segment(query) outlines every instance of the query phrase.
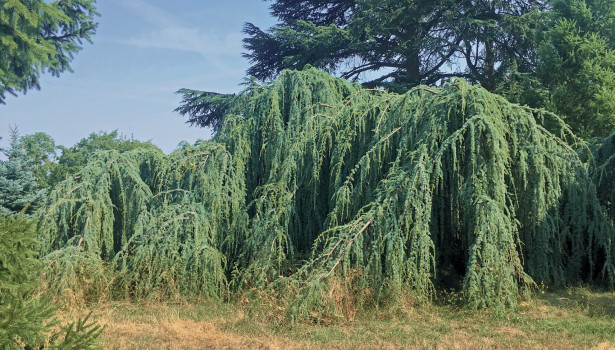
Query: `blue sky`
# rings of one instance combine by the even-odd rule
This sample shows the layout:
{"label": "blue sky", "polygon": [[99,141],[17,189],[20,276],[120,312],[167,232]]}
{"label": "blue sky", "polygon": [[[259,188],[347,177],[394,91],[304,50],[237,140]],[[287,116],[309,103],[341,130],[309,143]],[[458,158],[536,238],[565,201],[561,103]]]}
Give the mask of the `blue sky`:
{"label": "blue sky", "polygon": [[226,93],[239,91],[249,63],[242,56],[242,27],[244,22],[251,22],[262,28],[269,28],[275,21],[268,12],[269,2],[257,0],[205,1],[191,0],[97,0],[99,27],[92,44],[84,43],[83,49],[72,62],[74,73],[66,73],[57,78],[47,74],[41,78],[41,91],[33,90],[15,97],[7,96],[6,105],[0,105],[0,147],[8,145],[8,126],[17,124],[21,135],[42,131],[53,137],[57,144],[69,146],[93,132],[117,130],[124,135],[145,141],[150,140],[164,151],[171,152],[181,140],[192,142],[200,138],[207,139],[212,135],[209,130],[188,126],[182,116],[172,111],[178,106],[180,98],[173,93],[181,87]]}

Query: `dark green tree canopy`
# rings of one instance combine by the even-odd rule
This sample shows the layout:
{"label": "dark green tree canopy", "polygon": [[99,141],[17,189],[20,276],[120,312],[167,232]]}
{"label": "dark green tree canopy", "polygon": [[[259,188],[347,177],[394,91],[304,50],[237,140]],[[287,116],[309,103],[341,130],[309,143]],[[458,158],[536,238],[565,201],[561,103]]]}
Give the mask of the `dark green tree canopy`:
{"label": "dark green tree canopy", "polygon": [[[537,1],[525,0],[503,1],[447,0],[437,1],[301,0],[274,0],[270,11],[281,22],[268,30],[263,30],[250,23],[245,24],[244,55],[252,64],[247,73],[262,81],[276,77],[284,68],[299,69],[311,65],[352,81],[361,81],[365,87],[383,87],[393,91],[404,91],[419,84],[438,85],[454,76],[462,77],[471,83],[479,83],[488,90],[502,95],[511,101],[535,108],[544,108],[563,117],[577,135],[586,138],[594,136],[605,137],[615,131],[615,0],[553,0]],[[235,96],[182,88],[183,101],[178,110],[192,125],[217,127]]]}
{"label": "dark green tree canopy", "polygon": [[615,0],[553,1],[553,9],[538,36],[538,57],[536,77],[540,86],[536,90],[536,85],[528,87],[530,97],[539,89],[543,88],[550,92],[539,103],[523,98],[520,102],[545,107],[562,116],[577,135],[587,138],[594,136],[605,137],[615,132]]}
{"label": "dark green tree canopy", "polygon": [[[467,81],[479,83],[493,92],[517,75],[528,75],[535,71],[535,45],[533,32],[540,23],[546,6],[543,1],[516,0],[512,1],[486,1],[458,0],[430,1],[417,0],[404,2],[394,1],[322,0],[277,0],[271,6],[271,13],[280,19],[279,24],[265,31],[250,23],[245,24],[244,55],[252,64],[247,73],[262,81],[276,77],[283,69],[302,69],[307,65],[326,70],[346,79],[363,82],[366,87],[382,86],[394,91],[403,91],[420,84],[432,85],[453,77],[464,77]],[[187,89],[178,91],[184,98],[177,111],[186,116],[192,125],[217,127],[234,96]]]}
{"label": "dark green tree canopy", "polygon": [[271,5],[272,14],[280,19],[280,23],[266,32],[250,23],[245,24],[244,31],[248,36],[245,40],[246,56],[252,64],[247,73],[263,80],[275,77],[283,68],[300,69],[307,64],[333,72],[338,72],[341,77],[354,80],[361,78],[363,73],[369,72],[371,78],[364,79],[367,85],[380,85],[404,90],[422,83],[431,85],[447,77],[460,76],[482,84],[489,89],[494,88],[498,78],[513,65],[526,66],[532,54],[532,31],[545,4],[540,1],[482,1],[460,0],[428,1],[418,0],[402,2],[397,1],[319,0],[278,0]]}
{"label": "dark green tree canopy", "polygon": [[82,40],[91,41],[91,36],[95,34],[97,24],[93,21],[97,14],[94,4],[96,0],[59,0],[51,2],[40,0],[0,0],[0,103],[4,103],[6,92],[15,95],[16,91],[25,92],[33,88],[40,89],[39,77],[46,70],[56,76],[66,71],[71,71],[70,63],[74,56],[81,48]]}

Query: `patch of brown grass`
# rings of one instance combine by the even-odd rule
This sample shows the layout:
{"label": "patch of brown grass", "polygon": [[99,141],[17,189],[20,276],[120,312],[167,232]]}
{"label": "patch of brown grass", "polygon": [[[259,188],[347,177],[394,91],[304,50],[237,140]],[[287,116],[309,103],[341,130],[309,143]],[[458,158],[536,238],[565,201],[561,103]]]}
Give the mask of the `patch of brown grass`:
{"label": "patch of brown grass", "polygon": [[[293,344],[291,340],[273,339],[269,337],[251,338],[223,331],[212,322],[197,322],[190,320],[175,319],[177,320],[167,320],[152,324],[138,324],[131,322],[101,322],[107,326],[105,334],[106,347],[114,349],[135,349],[139,348],[158,349],[283,349],[282,344]],[[299,348],[301,344],[294,344],[292,348]]]}
{"label": "patch of brown grass", "polygon": [[255,337],[226,331],[216,324],[225,320],[197,321],[186,319],[170,313],[159,318],[149,317],[139,317],[132,320],[126,320],[108,308],[98,315],[98,322],[105,327],[103,338],[105,348],[122,350],[127,349],[245,349],[284,349],[288,348],[303,349],[309,349],[308,344],[302,344],[291,339],[266,333]]}
{"label": "patch of brown grass", "polygon": [[615,345],[609,342],[602,342],[592,349],[595,350],[615,350]]}
{"label": "patch of brown grass", "polygon": [[[253,308],[246,309],[244,303],[219,303],[203,301],[194,303],[163,303],[141,304],[116,302],[101,306],[94,311],[93,318],[105,327],[102,337],[102,345],[107,349],[348,349],[356,350],[369,349],[517,349],[556,350],[579,349],[615,350],[615,323],[606,300],[615,301],[609,294],[583,292],[577,299],[550,294],[548,299],[535,299],[521,304],[519,310],[504,314],[428,304],[412,307],[398,307],[396,311],[380,310],[348,315],[332,322],[279,323],[285,318],[279,308],[266,306],[272,303],[276,307],[273,296],[259,299],[260,293],[254,293],[252,302],[264,303],[263,312],[254,314]],[[58,315],[65,322],[87,314],[87,310]],[[336,285],[332,289],[337,293],[347,287]],[[596,308],[594,300],[604,301],[602,308]],[[351,300],[345,300],[349,308],[344,311],[353,311]],[[563,297],[567,304],[560,305]],[[267,313],[280,314],[273,317]]]}

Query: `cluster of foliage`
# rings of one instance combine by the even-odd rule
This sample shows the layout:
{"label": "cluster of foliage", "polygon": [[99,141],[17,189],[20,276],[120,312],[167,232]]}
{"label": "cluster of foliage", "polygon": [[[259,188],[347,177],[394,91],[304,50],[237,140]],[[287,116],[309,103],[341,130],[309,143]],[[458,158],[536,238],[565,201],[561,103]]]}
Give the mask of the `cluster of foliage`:
{"label": "cluster of foliage", "polygon": [[221,107],[218,100],[207,100],[226,116],[214,140],[183,148],[167,156],[154,149],[97,153],[79,173],[54,188],[40,217],[43,251],[54,264],[47,277],[52,288],[80,291],[84,296],[106,288],[123,298],[228,297],[250,287],[272,288],[286,300],[289,314],[305,316],[339,311],[340,301],[331,290],[341,281],[352,280],[356,303],[388,303],[407,291],[425,299],[445,288],[461,289],[467,304],[476,307],[514,307],[520,294],[539,281],[552,285],[589,282],[613,287],[615,276],[612,242],[615,232],[607,209],[599,202],[592,176],[575,149],[588,149],[555,114],[513,104],[483,88],[457,80],[438,88],[416,87],[403,94],[363,88],[314,69],[282,72],[280,79],[264,86],[254,84]]}
{"label": "cluster of foliage", "polygon": [[[546,28],[541,34],[538,50],[540,59],[537,64],[537,80],[541,83],[541,88],[549,92],[538,106],[545,107],[564,117],[566,121],[579,136],[586,138],[594,136],[605,137],[615,132],[615,1],[589,0],[585,1],[553,0],[554,11],[544,24]],[[525,94],[534,94],[535,90],[527,87]],[[521,99],[522,103],[534,103],[536,101]]]}
{"label": "cluster of foliage", "polygon": [[[111,291],[124,297],[169,298],[180,296],[199,296],[216,297],[224,295],[227,287],[226,274],[228,262],[227,254],[237,248],[239,243],[234,241],[233,235],[241,235],[247,224],[244,201],[243,174],[238,174],[231,156],[224,146],[213,143],[207,143],[196,147],[187,147],[166,157],[160,150],[143,148],[124,153],[110,151],[98,153],[79,174],[63,182],[50,193],[48,207],[43,211],[41,225],[45,230],[43,235],[44,251],[52,254],[47,258],[55,263],[47,275],[52,289],[70,290],[74,282],[86,277],[91,283],[79,283],[78,294],[88,297],[97,296],[103,291]],[[112,287],[106,284],[103,262],[113,262],[119,271]],[[54,275],[62,278],[53,282]],[[227,255],[220,253],[223,247]]]}
{"label": "cluster of foliage", "polygon": [[71,71],[70,62],[78,51],[83,40],[91,41],[91,36],[95,34],[97,23],[94,23],[94,18],[97,14],[94,4],[95,0],[60,0],[51,2],[40,0],[0,0],[0,43],[2,50],[0,57],[0,103],[4,103],[6,93],[14,94],[20,90],[24,93],[33,88],[40,89],[39,78],[42,72],[46,70],[57,76],[66,71]]}
{"label": "cluster of foliage", "polygon": [[64,149],[62,146],[57,146],[54,139],[46,133],[40,132],[33,133],[35,134],[21,136],[19,139],[19,144],[23,146],[30,161],[33,165],[33,172],[39,185],[43,187],[50,187],[48,181],[51,174],[57,165],[58,152]]}
{"label": "cluster of foliage", "polygon": [[14,215],[20,212],[29,204],[26,215],[32,214],[46,198],[46,192],[57,184],[80,170],[91,160],[94,153],[104,150],[116,150],[121,153],[137,148],[158,149],[149,142],[143,142],[120,135],[115,131],[108,133],[104,132],[97,134],[93,133],[69,148],[59,145],[47,134],[40,132],[30,135],[20,136],[15,126],[11,131],[11,146],[3,152],[8,157],[8,161],[0,161],[0,213],[7,215]]}
{"label": "cluster of foliage", "polygon": [[[301,69],[308,64],[354,81],[362,81],[365,87],[381,86],[392,91],[403,92],[421,84],[441,84],[452,77],[460,77],[506,97],[511,101],[537,108],[544,108],[563,117],[576,134],[584,138],[595,136],[606,137],[615,131],[615,0],[543,0],[486,1],[464,0],[428,1],[420,0],[404,1],[326,0],[272,0],[271,11],[280,23],[265,32],[249,22],[244,26],[246,54],[252,65],[247,73],[263,81],[275,77],[284,69]],[[202,108],[215,99],[219,107],[226,105],[233,97],[182,88],[183,104],[177,111],[190,116],[188,122],[201,126],[215,126],[223,115],[218,109]]]}
{"label": "cluster of foliage", "polygon": [[89,322],[87,317],[65,327],[62,331],[52,331],[57,322],[53,319],[54,313],[54,306],[50,302],[50,297],[41,294],[39,288],[39,275],[43,268],[42,263],[36,258],[39,242],[37,238],[36,223],[21,216],[8,216],[0,215],[0,343],[3,349],[27,349],[38,348],[61,349],[91,349],[98,348],[97,339],[101,332],[100,326]]}
{"label": "cluster of foliage", "polygon": [[121,153],[138,148],[158,149],[150,142],[142,142],[138,140],[121,135],[116,130],[111,132],[92,133],[86,138],[84,138],[71,147],[57,146],[61,150],[61,154],[56,161],[49,165],[49,172],[41,173],[46,169],[43,167],[39,170],[40,178],[44,186],[51,187],[82,169],[92,158],[96,152],[104,150],[115,150]]}
{"label": "cluster of foliage", "polygon": [[71,147],[66,147],[56,144],[53,138],[42,132],[32,134],[19,137],[18,142],[23,147],[31,165],[33,173],[39,185],[44,188],[51,188],[83,168],[92,158],[96,152],[106,150],[116,150],[121,153],[138,148],[158,149],[150,142],[143,142],[121,135],[116,131],[109,132],[91,133],[88,137],[81,140]]}
{"label": "cluster of foliage", "polygon": [[590,143],[590,149],[592,152],[592,158],[594,162],[592,168],[592,172],[597,189],[598,196],[604,206],[610,214],[611,220],[615,223],[615,134],[603,139],[593,139]]}

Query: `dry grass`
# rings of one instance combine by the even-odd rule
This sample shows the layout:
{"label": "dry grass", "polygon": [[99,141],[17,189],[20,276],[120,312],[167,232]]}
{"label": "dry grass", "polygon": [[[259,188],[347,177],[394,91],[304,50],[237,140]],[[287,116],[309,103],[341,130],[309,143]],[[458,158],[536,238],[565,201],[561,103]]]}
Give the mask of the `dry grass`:
{"label": "dry grass", "polygon": [[265,334],[258,337],[248,337],[224,331],[217,327],[214,322],[203,321],[199,322],[184,319],[164,320],[150,324],[125,321],[119,322],[108,319],[100,321],[107,326],[105,335],[106,347],[112,349],[136,349],[140,348],[149,349],[262,349],[306,348],[301,344],[294,342],[290,339],[282,337],[270,337]]}
{"label": "dry grass", "polygon": [[[261,320],[246,316],[240,306],[207,302],[187,304],[148,304],[112,303],[95,308],[94,316],[105,328],[101,343],[108,349],[465,349],[595,349],[600,350],[615,349],[615,293],[595,293],[583,288],[542,295],[526,303],[518,310],[505,315],[459,309],[452,306],[428,306],[404,310],[403,314],[385,315],[381,312],[357,315],[356,320],[340,321],[332,325],[302,324],[281,327],[273,325],[270,320]],[[62,317],[68,319],[88,311],[81,310]]]}

